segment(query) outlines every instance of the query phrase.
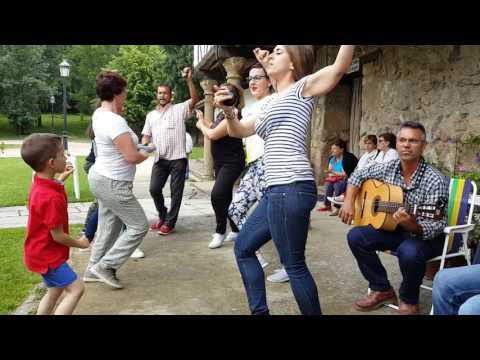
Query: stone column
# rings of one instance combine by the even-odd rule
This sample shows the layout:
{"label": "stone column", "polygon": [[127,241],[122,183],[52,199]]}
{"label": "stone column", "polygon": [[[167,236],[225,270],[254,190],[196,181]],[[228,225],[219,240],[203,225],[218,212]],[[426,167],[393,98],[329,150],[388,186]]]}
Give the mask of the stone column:
{"label": "stone column", "polygon": [[[214,80],[204,80],[199,83],[204,91],[205,103],[205,110],[204,117],[208,123],[212,123],[214,119],[213,94],[213,86],[219,84]],[[211,141],[204,135],[204,172],[206,177],[213,178],[213,158],[211,152]]]}
{"label": "stone column", "polygon": [[244,99],[243,90],[241,86],[241,80],[246,61],[248,59],[241,57],[231,57],[223,60],[223,66],[227,72],[227,83],[233,84],[233,85],[237,86],[240,91],[240,108],[244,108]]}

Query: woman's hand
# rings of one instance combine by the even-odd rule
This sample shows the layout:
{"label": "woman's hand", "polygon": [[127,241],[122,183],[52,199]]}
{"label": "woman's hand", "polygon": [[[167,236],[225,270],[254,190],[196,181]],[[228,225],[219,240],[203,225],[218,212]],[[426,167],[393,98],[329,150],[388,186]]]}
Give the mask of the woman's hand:
{"label": "woman's hand", "polygon": [[255,48],[253,51],[256,58],[259,63],[266,69],[266,68],[268,64],[268,57],[270,54],[268,50],[263,50],[259,48]]}
{"label": "woman's hand", "polygon": [[202,130],[202,126],[204,126],[204,116],[201,110],[195,110],[196,115],[197,119],[196,125],[197,129]]}
{"label": "woman's hand", "polygon": [[200,130],[201,132],[202,128],[202,123],[199,119],[196,123],[196,128]]}
{"label": "woman's hand", "polygon": [[222,109],[225,113],[231,113],[235,107],[231,106],[227,106],[222,103],[227,100],[231,100],[233,98],[228,88],[224,86],[219,87],[215,85],[214,88],[214,92],[215,90],[214,96],[213,105],[218,108]]}

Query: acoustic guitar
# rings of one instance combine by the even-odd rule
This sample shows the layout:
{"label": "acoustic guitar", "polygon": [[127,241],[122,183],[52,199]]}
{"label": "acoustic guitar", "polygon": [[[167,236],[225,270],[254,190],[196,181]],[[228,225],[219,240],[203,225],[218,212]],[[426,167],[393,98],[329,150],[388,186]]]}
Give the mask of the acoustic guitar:
{"label": "acoustic guitar", "polygon": [[436,220],[441,220],[445,215],[445,204],[441,201],[436,204],[410,204],[404,203],[403,190],[398,186],[383,183],[377,180],[367,180],[362,185],[355,202],[355,214],[353,224],[355,226],[363,226],[372,225],[375,229],[387,231],[394,231],[398,224],[393,218],[393,214],[401,207],[404,207],[409,215],[420,216]]}

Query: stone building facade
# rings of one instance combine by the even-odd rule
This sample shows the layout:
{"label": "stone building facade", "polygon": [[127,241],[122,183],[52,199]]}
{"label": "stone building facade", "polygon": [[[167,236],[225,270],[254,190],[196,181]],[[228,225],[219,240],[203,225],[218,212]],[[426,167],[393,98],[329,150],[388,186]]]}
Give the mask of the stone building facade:
{"label": "stone building facade", "polygon": [[[396,132],[400,123],[406,120],[414,120],[422,122],[426,128],[428,144],[425,156],[427,160],[435,164],[445,172],[453,172],[455,165],[461,165],[468,170],[479,170],[478,158],[480,149],[464,146],[470,135],[480,136],[480,46],[458,45],[401,45],[389,46],[359,45],[355,54],[357,65],[344,79],[332,93],[318,99],[312,121],[311,142],[311,158],[318,184],[323,182],[330,145],[334,139],[340,137],[349,143],[349,150],[358,155],[364,152],[362,138],[367,134],[379,134],[383,132]],[[320,68],[333,62],[338,50],[338,46],[320,46],[316,53],[316,67]]]}

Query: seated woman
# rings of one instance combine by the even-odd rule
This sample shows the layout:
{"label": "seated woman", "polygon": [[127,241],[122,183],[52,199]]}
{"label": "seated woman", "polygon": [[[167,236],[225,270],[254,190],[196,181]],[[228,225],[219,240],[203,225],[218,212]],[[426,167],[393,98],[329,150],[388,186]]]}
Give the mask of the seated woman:
{"label": "seated woman", "polygon": [[398,154],[396,150],[396,136],[391,133],[384,133],[379,135],[378,148],[381,152],[376,158],[375,161],[378,163],[386,163],[392,160],[399,159]]}
{"label": "seated woman", "polygon": [[[326,187],[325,199],[323,208],[317,210],[321,212],[332,211],[331,201],[327,198],[334,196],[335,197],[343,194],[346,190],[346,181],[357,165],[358,160],[353,154],[346,151],[346,142],[340,139],[335,141],[331,147],[332,155],[329,159],[329,164],[327,174],[325,181]],[[336,207],[334,211],[330,215],[335,217],[338,213],[339,209]]]}
{"label": "seated woman", "polygon": [[[235,223],[228,215],[228,209],[232,200],[233,188],[234,184],[241,174],[245,167],[245,154],[243,148],[243,144],[241,139],[228,136],[227,123],[223,111],[218,114],[213,124],[208,124],[201,111],[197,110],[196,114],[198,119],[196,126],[204,135],[211,140],[211,150],[214,163],[215,182],[212,190],[211,197],[212,206],[214,210],[216,219],[216,230],[212,237],[212,241],[208,245],[210,249],[213,249],[221,247],[226,238],[227,218],[228,218],[232,232],[236,233],[240,232]],[[232,106],[238,109],[240,98],[238,93]],[[232,92],[236,89],[229,85]]]}
{"label": "seated woman", "polygon": [[[377,147],[377,135],[368,135],[364,137],[364,141],[366,152],[363,154],[358,162],[356,169],[361,169],[372,165],[376,163],[376,159],[380,156],[381,152]],[[335,205],[342,205],[344,200],[344,194],[337,196],[332,196],[327,199]]]}
{"label": "seated woman", "polygon": [[357,169],[361,169],[375,164],[377,157],[381,156],[380,151],[377,147],[377,135],[368,135],[364,137],[364,142],[366,151],[361,157],[357,165]]}

